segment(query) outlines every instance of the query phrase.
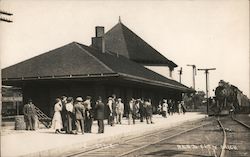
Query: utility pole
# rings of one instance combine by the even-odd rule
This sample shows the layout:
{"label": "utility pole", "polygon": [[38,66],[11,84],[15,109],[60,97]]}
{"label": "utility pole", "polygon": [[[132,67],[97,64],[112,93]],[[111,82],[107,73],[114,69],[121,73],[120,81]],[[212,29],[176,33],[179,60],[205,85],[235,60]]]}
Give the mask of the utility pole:
{"label": "utility pole", "polygon": [[187,64],[187,66],[191,66],[193,70],[193,88],[195,91],[195,77],[197,73],[196,72],[196,65]]}
{"label": "utility pole", "polygon": [[182,66],[179,71],[178,69],[179,75],[179,81],[181,84],[181,80],[182,70]]}
{"label": "utility pole", "polygon": [[[9,13],[5,11],[0,10],[0,22],[6,22],[10,23],[14,21],[9,20],[8,18],[2,17],[2,15],[7,16],[11,16],[14,14],[10,13]],[[2,102],[1,100],[0,103],[0,129],[2,129]],[[1,75],[2,77],[1,71],[0,69],[0,99],[2,100],[2,78]]]}
{"label": "utility pole", "polygon": [[208,79],[209,71],[212,70],[216,70],[216,68],[208,68],[204,69],[197,69],[200,71],[205,71],[206,79],[206,91],[207,105],[207,115],[208,113],[209,101],[208,96],[209,98],[209,81],[208,83],[209,79],[208,81],[209,77]]}
{"label": "utility pole", "polygon": [[[7,11],[1,11],[0,9],[0,15],[8,16],[12,16],[14,14],[10,13],[6,12]],[[6,22],[10,23],[14,21],[10,20],[7,18],[0,16],[0,21]]]}

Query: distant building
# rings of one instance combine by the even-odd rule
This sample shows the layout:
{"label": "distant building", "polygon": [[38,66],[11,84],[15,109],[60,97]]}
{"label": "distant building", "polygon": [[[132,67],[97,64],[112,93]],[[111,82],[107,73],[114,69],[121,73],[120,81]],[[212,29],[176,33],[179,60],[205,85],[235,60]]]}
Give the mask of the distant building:
{"label": "distant building", "polygon": [[10,86],[3,86],[2,89],[2,116],[10,116],[17,115],[23,112],[20,112],[20,111],[22,108],[23,107],[22,102],[22,93],[21,88],[14,87]]}
{"label": "distant building", "polygon": [[[76,97],[80,96],[84,97],[88,95],[92,96],[94,100],[99,96],[103,98],[105,103],[108,96],[115,94],[122,99],[126,105],[130,98],[152,98],[152,104],[156,106],[162,98],[167,98],[177,100],[182,99],[182,93],[193,92],[193,90],[183,85],[176,81],[167,78],[159,74],[144,67],[146,65],[165,65],[173,70],[177,65],[167,59],[145,42],[126,27],[120,22],[104,35],[104,27],[96,27],[96,36],[92,38],[92,43],[90,47],[76,42],[73,42],[22,62],[6,68],[2,70],[2,76],[3,84],[22,87],[24,102],[31,98],[36,106],[52,117],[55,98],[59,97],[63,95]],[[124,109],[127,110],[127,104]]]}

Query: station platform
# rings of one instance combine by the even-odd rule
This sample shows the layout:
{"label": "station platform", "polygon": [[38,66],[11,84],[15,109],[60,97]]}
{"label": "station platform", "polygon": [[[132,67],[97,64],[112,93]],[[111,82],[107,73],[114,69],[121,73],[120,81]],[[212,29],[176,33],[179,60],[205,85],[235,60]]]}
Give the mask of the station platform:
{"label": "station platform", "polygon": [[194,112],[188,112],[184,115],[180,114],[175,114],[166,118],[159,115],[153,115],[153,120],[154,124],[146,124],[146,122],[141,122],[137,119],[136,124],[128,125],[128,120],[124,118],[121,125],[119,124],[112,126],[107,125],[107,121],[105,121],[105,125],[104,134],[97,134],[98,127],[97,125],[97,121],[93,121],[92,133],[88,133],[75,135],[67,134],[55,134],[53,129],[47,129],[45,128],[34,131],[30,131],[22,130],[21,131],[13,130],[13,128],[2,128],[1,133],[1,156],[6,157],[41,157],[58,156],[62,156],[62,153],[78,148],[87,147],[95,145],[102,144],[105,140],[109,140],[113,139],[116,140],[125,136],[141,134],[147,132],[164,128],[168,128],[176,126],[186,122],[201,119],[206,117],[206,115],[200,113]]}

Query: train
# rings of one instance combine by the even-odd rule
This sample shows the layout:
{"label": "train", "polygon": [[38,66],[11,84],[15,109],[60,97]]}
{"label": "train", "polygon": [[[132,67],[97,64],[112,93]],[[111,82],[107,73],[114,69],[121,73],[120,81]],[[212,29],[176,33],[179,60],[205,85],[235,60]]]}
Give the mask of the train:
{"label": "train", "polygon": [[243,93],[237,86],[233,85],[228,82],[223,81],[225,80],[220,80],[218,84],[218,87],[216,87],[215,92],[215,96],[213,100],[209,100],[211,101],[209,110],[210,115],[227,115],[231,113],[229,112],[232,112],[236,114],[239,113],[250,113],[250,99],[245,95]]}

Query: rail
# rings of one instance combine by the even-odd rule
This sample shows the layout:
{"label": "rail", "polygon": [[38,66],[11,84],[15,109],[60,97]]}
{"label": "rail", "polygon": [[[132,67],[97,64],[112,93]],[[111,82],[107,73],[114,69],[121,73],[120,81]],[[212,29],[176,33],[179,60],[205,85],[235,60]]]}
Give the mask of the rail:
{"label": "rail", "polygon": [[232,119],[245,127],[249,129],[250,129],[250,126],[241,121],[236,119],[237,118],[232,117]]}
{"label": "rail", "polygon": [[220,154],[220,157],[224,157],[225,155],[226,144],[227,140],[226,137],[226,133],[225,129],[222,124],[220,120],[219,121],[219,117],[217,120],[219,124],[223,131],[223,141],[222,150]]}
{"label": "rail", "polygon": [[[208,125],[212,123],[210,122],[205,124],[204,124],[194,127],[193,127],[190,129],[182,131],[173,135],[168,136],[165,138],[150,144],[145,145],[144,145],[140,147],[135,148],[137,149],[130,150],[122,154],[118,155],[119,156],[123,156],[127,154],[129,154],[135,151],[146,147],[151,145],[151,144],[155,144],[162,141],[163,140],[169,139],[177,136],[184,133],[191,131],[195,129],[197,129],[206,125]],[[91,153],[99,151],[111,147],[110,145],[106,145],[108,146],[104,146],[96,147],[86,150],[69,154],[63,157],[75,157],[80,156]],[[155,130],[154,132],[146,133],[142,135],[137,136],[129,138],[123,140],[125,143],[133,141],[139,138],[144,138],[150,136],[155,136],[156,134]],[[176,127],[165,129],[160,129],[157,131],[157,135],[159,135],[167,131],[171,131],[180,126],[176,126]],[[112,147],[119,145],[122,139],[121,138],[120,142],[112,144]],[[193,125],[193,122],[191,122],[191,125]],[[209,118],[207,119],[213,119],[211,118],[213,117]]]}
{"label": "rail", "polygon": [[151,145],[156,144],[165,140],[175,137],[180,135],[191,131],[197,129],[206,125],[211,124],[209,123],[205,124],[204,124],[188,129],[189,130],[185,130],[181,132],[175,134],[167,137],[166,138],[162,138],[162,139],[152,143],[145,145],[142,146],[131,150],[122,154],[121,154],[116,157],[121,157],[127,155],[136,151],[147,147]]}

